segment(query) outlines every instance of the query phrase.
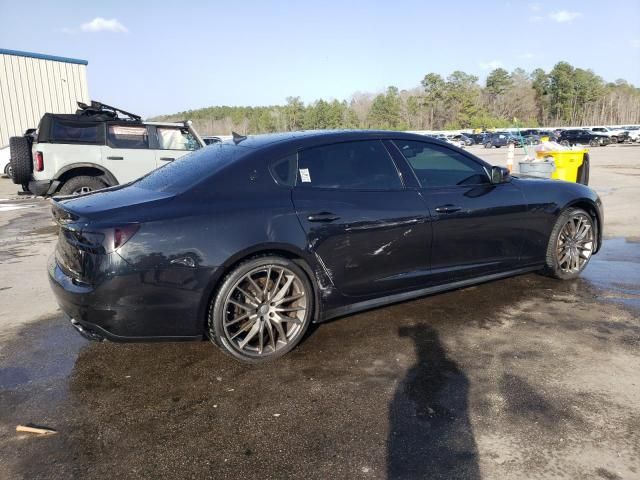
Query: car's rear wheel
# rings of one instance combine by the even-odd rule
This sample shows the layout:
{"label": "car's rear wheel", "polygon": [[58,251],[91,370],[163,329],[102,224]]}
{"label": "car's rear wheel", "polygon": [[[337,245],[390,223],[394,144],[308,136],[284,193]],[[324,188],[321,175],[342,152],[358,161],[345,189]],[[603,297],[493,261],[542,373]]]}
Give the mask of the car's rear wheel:
{"label": "car's rear wheel", "polygon": [[484,148],[490,148],[492,147],[492,143],[491,142],[487,142],[484,144]]}
{"label": "car's rear wheel", "polygon": [[551,276],[564,280],[576,278],[586,267],[594,251],[596,239],[596,233],[592,217],[582,209],[576,208],[570,208],[561,213],[551,233],[547,250],[545,272]]}
{"label": "car's rear wheel", "polygon": [[302,339],[313,317],[313,292],[311,284],[303,270],[294,262],[285,258],[273,256],[265,256],[252,259],[239,265],[226,277],[210,305],[208,322],[209,336],[222,350],[240,360],[251,363],[259,363],[275,359],[291,351]]}
{"label": "car's rear wheel", "polygon": [[4,169],[4,173],[7,177],[11,178],[13,177],[11,164],[12,163],[8,162]]}
{"label": "car's rear wheel", "polygon": [[66,181],[59,190],[59,193],[63,195],[79,195],[89,193],[93,191],[102,189],[108,187],[103,181],[96,177],[81,175],[72,178]]}

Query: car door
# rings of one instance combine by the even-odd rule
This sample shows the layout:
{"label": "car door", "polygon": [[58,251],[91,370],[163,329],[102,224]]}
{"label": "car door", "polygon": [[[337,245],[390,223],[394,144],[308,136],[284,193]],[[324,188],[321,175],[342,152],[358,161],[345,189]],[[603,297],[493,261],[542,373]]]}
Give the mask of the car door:
{"label": "car door", "polygon": [[303,150],[298,153],[298,177],[292,196],[297,214],[307,236],[308,246],[339,292],[349,296],[375,295],[412,288],[423,283],[428,276],[431,235],[431,227],[426,206],[418,191],[404,188],[397,166],[381,140],[366,140],[319,146]]}
{"label": "car door", "polygon": [[431,259],[432,283],[444,283],[518,268],[524,238],[527,234],[527,207],[524,196],[515,183],[492,184],[484,164],[471,155],[439,144],[409,140],[394,140],[395,144],[414,171],[421,186],[420,190],[427,202],[433,219],[433,235]]}
{"label": "car door", "polygon": [[102,148],[102,163],[116,178],[120,184],[127,183],[144,175],[156,168],[156,161],[155,154],[149,147],[149,133],[145,125],[137,124],[130,125],[122,124],[107,124],[107,143]]}
{"label": "car door", "polygon": [[200,146],[194,136],[190,133],[186,127],[172,126],[153,126],[155,142],[151,142],[155,152],[156,165],[158,168],[185,155],[191,151],[198,149]]}

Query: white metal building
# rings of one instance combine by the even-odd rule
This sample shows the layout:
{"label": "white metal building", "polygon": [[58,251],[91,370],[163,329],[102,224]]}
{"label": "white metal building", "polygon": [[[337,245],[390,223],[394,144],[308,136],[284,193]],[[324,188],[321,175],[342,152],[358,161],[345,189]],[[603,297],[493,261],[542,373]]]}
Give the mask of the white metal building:
{"label": "white metal building", "polygon": [[88,91],[86,69],[88,61],[28,52],[0,49],[0,149],[8,144],[9,137],[22,134],[27,128],[36,128],[40,119],[44,113],[73,113],[77,108],[77,101],[88,103],[90,98]]}

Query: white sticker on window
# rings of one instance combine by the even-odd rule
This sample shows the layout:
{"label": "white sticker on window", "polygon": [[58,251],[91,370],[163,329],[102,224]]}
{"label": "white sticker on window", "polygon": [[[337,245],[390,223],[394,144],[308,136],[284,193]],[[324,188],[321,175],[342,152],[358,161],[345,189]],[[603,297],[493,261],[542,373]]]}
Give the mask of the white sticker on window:
{"label": "white sticker on window", "polygon": [[306,168],[303,169],[299,169],[301,180],[304,183],[310,183],[311,181],[309,170]]}

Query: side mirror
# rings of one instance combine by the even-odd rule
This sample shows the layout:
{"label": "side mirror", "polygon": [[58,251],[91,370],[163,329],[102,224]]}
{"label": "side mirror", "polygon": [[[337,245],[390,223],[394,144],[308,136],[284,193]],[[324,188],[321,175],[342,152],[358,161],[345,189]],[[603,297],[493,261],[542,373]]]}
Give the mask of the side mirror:
{"label": "side mirror", "polygon": [[510,172],[507,168],[496,166],[491,166],[491,184],[497,184],[504,183],[510,181]]}

